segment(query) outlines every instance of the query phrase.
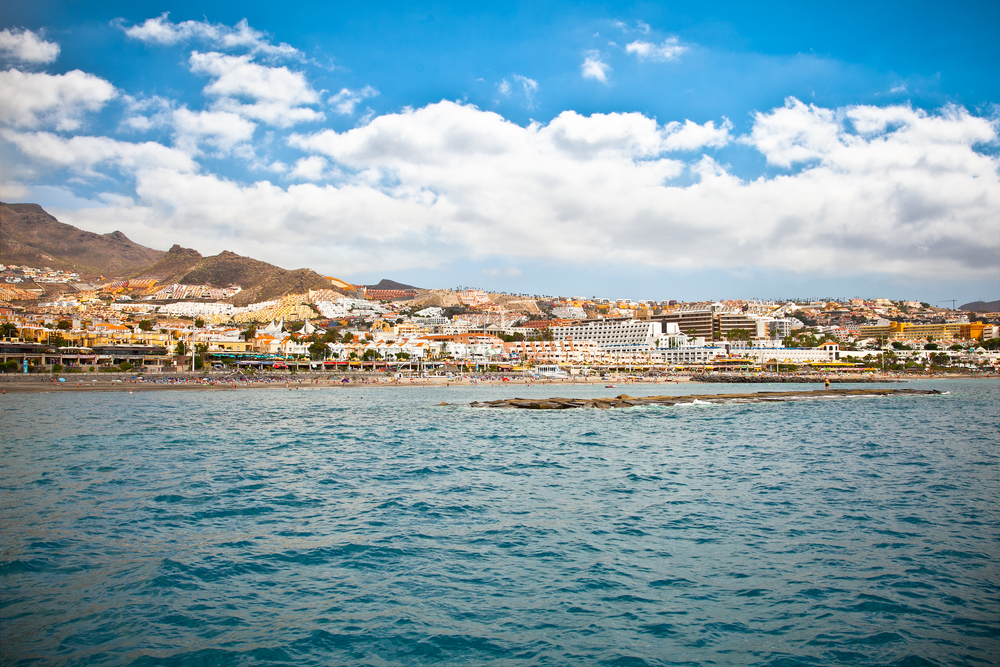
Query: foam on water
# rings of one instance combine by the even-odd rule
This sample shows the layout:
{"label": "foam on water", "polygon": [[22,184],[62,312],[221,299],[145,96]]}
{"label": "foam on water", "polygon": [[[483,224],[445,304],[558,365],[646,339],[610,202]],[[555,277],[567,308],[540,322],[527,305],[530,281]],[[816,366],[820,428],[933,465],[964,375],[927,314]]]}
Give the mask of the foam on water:
{"label": "foam on water", "polygon": [[[650,409],[537,411],[472,410],[436,405],[521,396],[600,396],[608,391],[597,387],[338,388],[325,391],[161,392],[3,396],[0,454],[0,661],[5,665],[326,665],[330,664],[665,665],[996,664],[1000,659],[1000,511],[999,390],[995,382],[941,381],[906,385],[950,390],[951,395],[713,405],[711,410]],[[692,386],[628,386],[631,395],[692,394]],[[752,393],[754,386],[722,386],[717,392]]]}

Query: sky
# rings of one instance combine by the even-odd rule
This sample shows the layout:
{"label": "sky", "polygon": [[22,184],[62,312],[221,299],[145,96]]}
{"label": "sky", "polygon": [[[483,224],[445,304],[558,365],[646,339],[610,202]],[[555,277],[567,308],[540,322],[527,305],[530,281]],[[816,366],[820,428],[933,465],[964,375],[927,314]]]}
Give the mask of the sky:
{"label": "sky", "polygon": [[211,255],[227,249],[291,269],[305,267],[361,285],[387,278],[427,288],[475,287],[517,293],[615,298],[696,300],[740,298],[881,297],[959,303],[1000,298],[1000,43],[1000,2],[838,2],[483,3],[187,2],[39,2],[7,4],[0,18],[0,200],[37,203],[63,221],[100,234],[120,230],[138,243],[165,250],[176,243]]}

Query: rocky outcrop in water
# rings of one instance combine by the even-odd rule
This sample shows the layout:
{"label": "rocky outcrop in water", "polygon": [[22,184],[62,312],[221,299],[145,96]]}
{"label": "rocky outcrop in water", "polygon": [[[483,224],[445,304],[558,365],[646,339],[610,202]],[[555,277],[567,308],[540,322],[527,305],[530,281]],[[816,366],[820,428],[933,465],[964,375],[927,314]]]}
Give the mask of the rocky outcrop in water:
{"label": "rocky outcrop in water", "polygon": [[476,408],[509,408],[543,410],[557,410],[579,408],[610,409],[643,406],[670,406],[682,404],[707,403],[712,404],[732,404],[778,402],[827,398],[880,397],[902,395],[940,395],[938,390],[894,389],[835,389],[825,390],[778,392],[759,392],[751,394],[730,394],[634,397],[624,394],[611,398],[565,398],[531,399],[517,398],[483,402],[475,401],[469,405]]}

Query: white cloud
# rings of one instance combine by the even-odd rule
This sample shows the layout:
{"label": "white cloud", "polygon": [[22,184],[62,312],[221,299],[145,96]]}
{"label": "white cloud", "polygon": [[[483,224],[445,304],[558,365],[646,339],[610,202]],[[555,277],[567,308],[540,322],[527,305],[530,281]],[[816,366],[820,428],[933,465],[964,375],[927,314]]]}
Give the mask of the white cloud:
{"label": "white cloud", "polygon": [[842,140],[841,126],[832,110],[804,104],[795,98],[787,98],[784,106],[767,113],[756,112],[754,125],[750,135],[745,141],[764,154],[769,163],[785,167],[819,158],[833,150]]}
{"label": "white cloud", "polygon": [[680,55],[687,51],[688,47],[680,45],[677,37],[671,37],[659,45],[639,40],[629,43],[626,47],[626,52],[630,54],[634,54],[641,60],[647,59],[657,61],[665,61],[677,59]]}
{"label": "white cloud", "polygon": [[486,266],[515,266],[530,261],[592,267],[648,266],[697,269],[763,267],[821,275],[879,272],[907,278],[963,278],[995,269],[1000,243],[996,235],[996,211],[1000,209],[1000,160],[977,146],[997,143],[997,124],[951,106],[934,115],[902,106],[825,109],[791,100],[780,108],[757,114],[751,133],[740,139],[747,150],[759,150],[771,164],[799,165],[796,172],[742,181],[716,160],[699,153],[679,161],[672,152],[719,146],[731,141],[729,121],[659,123],[638,113],[581,115],[568,110],[547,124],[516,125],[495,113],[448,101],[374,118],[369,125],[347,131],[291,135],[289,144],[306,152],[285,178],[323,181],[335,174],[337,183],[241,183],[201,171],[188,154],[151,143],[131,144],[98,137],[64,138],[45,132],[22,134],[8,130],[3,136],[34,163],[67,168],[85,176],[100,168],[118,168],[134,175],[134,198],[104,198],[100,207],[73,212],[66,221],[100,231],[120,228],[131,237],[166,247],[177,241],[212,253],[226,248],[290,267],[307,266],[339,273],[441,266],[455,257],[486,260]]}
{"label": "white cloud", "polygon": [[329,164],[327,160],[320,156],[311,156],[306,158],[302,158],[298,160],[289,175],[292,179],[311,181],[318,181],[324,178]]}
{"label": "white cloud", "polygon": [[[566,111],[546,126],[520,128],[491,113],[447,102],[378,118],[365,128],[293,137],[290,142],[366,175],[366,184],[412,210],[410,220],[435,220],[428,228],[414,223],[408,231],[461,243],[471,255],[503,254],[574,262],[629,262],[678,267],[767,265],[777,256],[783,269],[820,272],[883,272],[903,275],[946,276],[974,272],[998,253],[994,219],[1000,204],[997,158],[976,152],[975,144],[997,141],[996,126],[959,109],[931,116],[902,107],[852,107],[844,110],[799,109],[796,102],[758,117],[748,140],[772,161],[797,159],[796,146],[822,158],[821,163],[787,176],[743,182],[709,157],[702,157],[689,167],[698,182],[687,186],[670,185],[684,164],[663,156],[666,152],[727,143],[730,123],[672,123],[662,127],[637,113],[584,116]],[[829,135],[828,116],[842,116],[867,133],[863,136],[840,129]],[[392,224],[373,209],[372,217]]]}
{"label": "white cloud", "polygon": [[328,100],[328,104],[332,105],[337,112],[342,115],[353,115],[356,105],[365,99],[379,95],[379,92],[370,86],[366,86],[359,90],[351,90],[347,88],[343,88],[335,95]]}
{"label": "white cloud", "polygon": [[148,19],[142,24],[124,28],[125,33],[128,37],[147,43],[162,45],[171,45],[189,41],[200,41],[208,43],[214,48],[225,49],[243,49],[273,57],[302,57],[301,52],[285,43],[275,45],[271,43],[266,33],[251,28],[245,18],[232,27],[221,24],[213,24],[206,21],[186,21],[178,23],[170,23],[167,12],[158,17]]}
{"label": "white cloud", "polygon": [[632,32],[640,32],[646,34],[650,33],[651,28],[648,24],[641,20],[637,20],[634,28],[619,20],[614,20],[611,25],[615,28],[625,33]]}
{"label": "white cloud", "polygon": [[31,192],[29,188],[18,182],[5,179],[0,182],[0,201],[9,202],[19,202],[26,201]]}
{"label": "white cloud", "polygon": [[136,98],[128,94],[121,96],[125,106],[125,116],[119,126],[119,130],[142,132],[157,128],[170,126],[173,110],[175,103],[171,100],[158,96],[154,96],[147,98]]}
{"label": "white cloud", "polygon": [[534,96],[537,92],[539,88],[537,81],[525,76],[514,74],[512,79],[521,84],[524,96],[526,100],[526,105],[529,109],[534,107]]}
{"label": "white cloud", "polygon": [[100,110],[107,102],[116,96],[115,88],[108,82],[96,76],[75,70],[59,75],[24,72],[14,69],[0,71],[0,121],[4,125],[26,128],[52,127],[60,131],[70,131],[78,129],[82,123],[81,117],[86,113]]}
{"label": "white cloud", "polygon": [[592,52],[586,56],[584,61],[581,65],[581,73],[584,78],[591,78],[606,84],[608,79],[607,72],[611,70],[610,66],[603,62],[599,53]]}
{"label": "white cloud", "polygon": [[[516,84],[520,84],[520,93],[524,98],[524,106],[529,109],[534,109],[534,96],[540,88],[537,81],[525,76],[513,73],[512,78]],[[500,81],[497,85],[497,90],[503,97],[508,98],[515,94],[514,86],[505,78]]]}
{"label": "white cloud", "polygon": [[65,168],[86,176],[96,175],[95,169],[100,166],[133,172],[142,171],[168,171],[176,173],[185,173],[197,171],[197,165],[188,154],[180,150],[166,147],[156,142],[133,143],[118,141],[107,137],[77,136],[68,139],[48,132],[34,132],[24,133],[5,130],[2,134],[3,138],[17,147],[24,156],[37,163],[58,168]]}
{"label": "white cloud", "polygon": [[223,152],[231,150],[236,144],[247,141],[252,137],[257,125],[236,114],[222,111],[203,111],[193,112],[183,107],[173,112],[172,120],[176,146],[188,152],[196,152],[199,143],[206,143]]}
{"label": "white cloud", "polygon": [[[207,75],[215,79],[202,90],[207,95],[219,98],[213,106],[217,110],[234,113],[280,127],[289,127],[297,123],[323,120],[326,115],[302,105],[317,104],[320,100],[319,95],[310,85],[302,73],[292,71],[285,67],[268,67],[253,62],[253,55],[231,56],[215,52],[207,53],[193,52],[190,58],[191,72]],[[241,99],[251,99],[251,104],[242,103]]]}
{"label": "white cloud", "polygon": [[0,32],[0,58],[15,60],[28,64],[47,64],[55,61],[59,55],[60,47],[57,43],[46,41],[30,30],[23,30],[6,28]]}
{"label": "white cloud", "polygon": [[717,128],[714,121],[708,121],[702,126],[687,119],[683,124],[675,121],[666,125],[664,129],[664,138],[663,149],[671,151],[692,151],[707,147],[722,147],[729,143],[730,139],[729,130],[733,129],[729,119],[724,119],[723,123]]}

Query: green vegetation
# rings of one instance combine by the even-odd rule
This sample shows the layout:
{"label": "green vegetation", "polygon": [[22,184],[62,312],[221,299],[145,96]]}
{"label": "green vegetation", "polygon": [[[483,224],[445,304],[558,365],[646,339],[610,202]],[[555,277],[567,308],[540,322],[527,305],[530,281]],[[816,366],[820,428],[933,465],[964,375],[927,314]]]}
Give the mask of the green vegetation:
{"label": "green vegetation", "polygon": [[725,339],[732,341],[744,341],[748,342],[751,341],[753,336],[749,330],[740,328],[736,328],[731,330],[725,334]]}

